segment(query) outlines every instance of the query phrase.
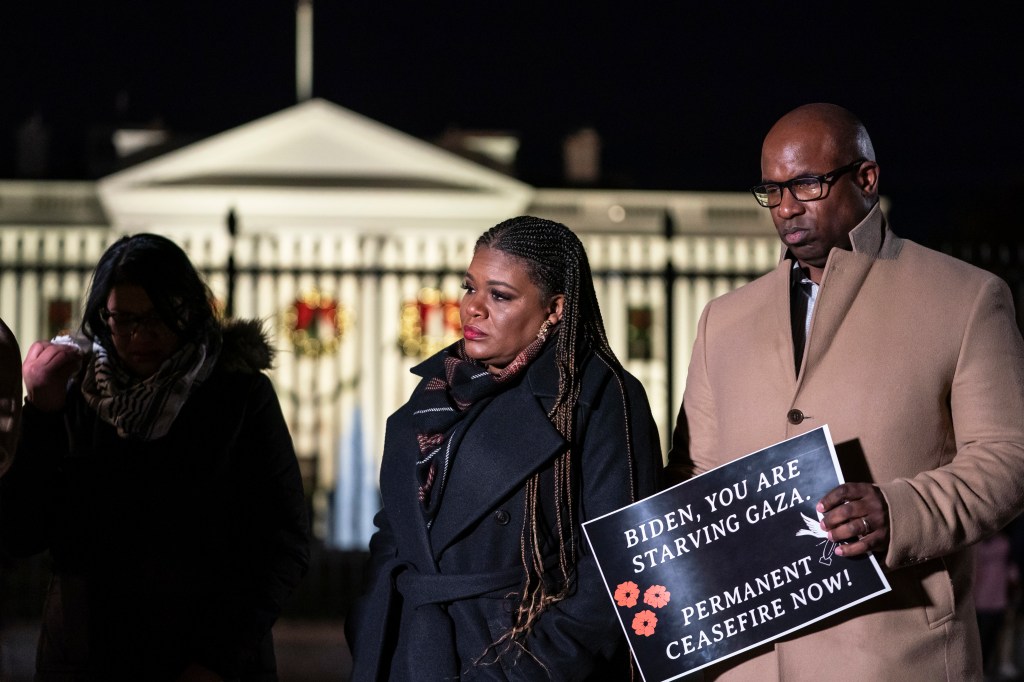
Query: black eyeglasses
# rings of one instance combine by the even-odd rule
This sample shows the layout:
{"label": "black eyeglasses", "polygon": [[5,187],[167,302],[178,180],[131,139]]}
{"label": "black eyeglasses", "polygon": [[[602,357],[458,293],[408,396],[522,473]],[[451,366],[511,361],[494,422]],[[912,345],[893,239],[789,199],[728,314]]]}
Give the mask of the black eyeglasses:
{"label": "black eyeglasses", "polygon": [[158,329],[165,324],[157,312],[151,312],[144,315],[139,315],[131,313],[120,313],[105,309],[101,309],[101,315],[112,335],[122,338],[132,338],[142,329],[149,331]]}
{"label": "black eyeglasses", "polygon": [[802,202],[814,201],[826,198],[828,194],[828,188],[841,176],[856,169],[867,160],[861,159],[822,175],[814,176],[800,176],[781,183],[768,183],[755,186],[750,189],[759,204],[763,207],[769,208],[781,205],[783,190],[788,188],[795,199]]}

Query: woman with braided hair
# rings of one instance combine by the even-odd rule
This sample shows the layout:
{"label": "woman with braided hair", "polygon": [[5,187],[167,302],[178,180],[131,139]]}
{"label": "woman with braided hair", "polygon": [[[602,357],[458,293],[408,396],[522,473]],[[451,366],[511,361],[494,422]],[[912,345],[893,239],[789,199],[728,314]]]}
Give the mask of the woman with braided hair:
{"label": "woman with braided hair", "polygon": [[423,378],[409,401],[388,420],[381,473],[382,508],[371,544],[371,588],[347,619],[346,630],[354,661],[354,680],[629,680],[628,648],[580,526],[582,522],[605,514],[655,492],[661,461],[659,442],[644,389],[618,362],[607,341],[586,254],[579,239],[565,225],[526,215],[504,221],[480,236],[465,276],[461,315],[464,338],[411,370]]}

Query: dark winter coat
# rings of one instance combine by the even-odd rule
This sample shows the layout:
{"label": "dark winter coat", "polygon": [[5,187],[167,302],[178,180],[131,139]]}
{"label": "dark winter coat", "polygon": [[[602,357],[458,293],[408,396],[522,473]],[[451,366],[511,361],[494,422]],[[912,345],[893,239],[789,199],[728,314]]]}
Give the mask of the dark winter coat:
{"label": "dark winter coat", "polygon": [[0,319],[0,477],[13,463],[19,431],[22,402],[21,356],[18,343],[14,335],[4,322]]}
{"label": "dark winter coat", "polygon": [[204,665],[228,679],[276,680],[271,627],[285,600],[307,568],[308,526],[301,480],[292,442],[270,380],[260,371],[269,365],[270,350],[254,322],[226,328],[224,347],[213,374],[190,395],[167,436],[151,441],[123,439],[86,404],[76,383],[72,383],[64,411],[46,414],[25,403],[21,441],[15,464],[0,484],[0,539],[6,552],[20,556],[50,550],[54,573],[46,603],[37,661],[39,680],[173,680],[190,662]]}
{"label": "dark winter coat", "polygon": [[[567,445],[547,416],[559,388],[551,344],[516,384],[494,397],[471,423],[455,456],[434,524],[428,532],[417,496],[415,465],[419,450],[408,403],[388,420],[381,474],[382,510],[375,519],[379,529],[371,542],[374,584],[347,620],[346,628],[354,659],[354,682],[385,680],[440,680],[454,666],[464,680],[629,680],[626,640],[578,523],[605,514],[655,491],[661,460],[657,433],[643,387],[627,373],[622,384],[600,357],[591,356],[584,361],[574,449],[575,509],[580,550],[578,579],[570,596],[542,613],[526,643],[529,654],[502,657],[498,664],[473,664],[512,624],[512,609],[523,579],[520,543],[525,509],[524,484],[535,472],[542,472],[540,499],[544,504],[540,533],[554,534],[552,463]],[[412,370],[425,377],[438,375],[439,354]],[[634,457],[628,456],[624,411],[629,414]],[[546,550],[548,566],[557,565],[557,546],[552,541]]]}

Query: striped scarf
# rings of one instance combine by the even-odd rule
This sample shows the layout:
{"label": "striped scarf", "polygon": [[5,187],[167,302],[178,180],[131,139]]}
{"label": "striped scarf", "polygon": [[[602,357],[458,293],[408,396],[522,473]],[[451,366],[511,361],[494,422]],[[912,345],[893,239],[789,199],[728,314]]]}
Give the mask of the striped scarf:
{"label": "striped scarf", "polygon": [[[465,341],[458,342],[446,350],[441,374],[430,378],[411,398],[420,456],[416,463],[419,499],[429,528],[436,516],[452,460],[466,429],[480,409],[496,394],[509,385],[540,354],[546,339],[540,337],[531,343],[497,374],[492,374],[465,354]],[[547,339],[555,335],[549,333]]]}
{"label": "striped scarf", "polygon": [[191,392],[209,376],[213,369],[219,354],[219,342],[198,344],[188,343],[177,351],[151,376],[141,381],[136,380],[100,343],[92,343],[93,358],[87,365],[82,382],[81,390],[87,404],[98,413],[101,419],[115,427],[120,437],[150,441],[166,435]]}

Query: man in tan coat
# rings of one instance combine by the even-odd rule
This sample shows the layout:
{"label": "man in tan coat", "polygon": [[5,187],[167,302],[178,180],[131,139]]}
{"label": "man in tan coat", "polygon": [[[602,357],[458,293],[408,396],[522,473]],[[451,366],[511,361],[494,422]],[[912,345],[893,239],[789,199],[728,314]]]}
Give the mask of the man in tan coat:
{"label": "man in tan coat", "polygon": [[848,483],[828,493],[817,506],[830,539],[841,543],[835,553],[848,558],[874,552],[882,564],[893,591],[779,640],[710,667],[708,680],[981,680],[981,659],[971,593],[973,570],[970,545],[1004,525],[1024,508],[1024,348],[1007,285],[993,275],[894,235],[878,205],[879,168],[866,129],[851,113],[835,105],[813,104],[788,112],[769,132],[762,147],[762,184],[752,189],[758,201],[770,210],[785,249],[776,270],[709,303],[701,317],[669,463],[669,476],[677,481],[827,423]]}

